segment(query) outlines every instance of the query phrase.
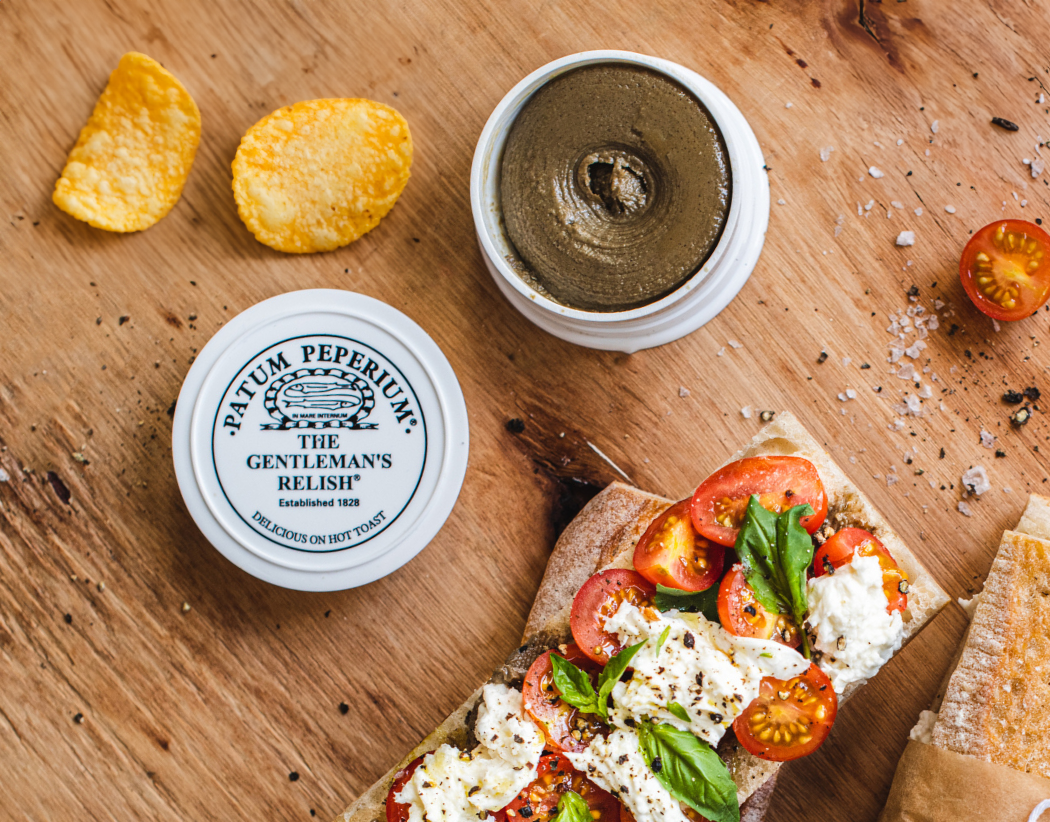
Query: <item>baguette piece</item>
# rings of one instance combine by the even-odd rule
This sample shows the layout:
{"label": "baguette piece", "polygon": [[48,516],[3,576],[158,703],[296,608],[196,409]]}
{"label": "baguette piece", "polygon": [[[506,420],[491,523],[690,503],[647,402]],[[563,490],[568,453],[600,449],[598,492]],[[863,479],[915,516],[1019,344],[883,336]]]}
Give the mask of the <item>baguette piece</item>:
{"label": "baguette piece", "polygon": [[[526,627],[526,639],[489,681],[518,684],[535,658],[557,644],[570,641],[569,614],[576,591],[591,574],[606,567],[631,567],[635,545],[653,519],[672,502],[615,482],[590,501],[561,536],[553,552]],[[909,641],[928,620],[949,602],[947,597],[867,498],[850,481],[825,450],[790,413],[781,413],[776,421],[764,427],[747,446],[725,462],[758,455],[793,455],[809,459],[817,468],[828,495],[828,520],[835,528],[858,527],[871,531],[889,550],[910,578],[909,605],[904,614],[904,642]],[[395,773],[417,757],[447,743],[470,749],[473,731],[471,719],[481,694],[480,688],[440,726],[336,818],[345,822],[382,822],[386,798]],[[752,757],[738,744],[732,734],[727,734],[718,749],[736,784],[744,818],[758,819],[770,796],[771,782],[781,764]],[[841,699],[847,698],[858,685],[850,685]],[[761,789],[754,802],[748,800]],[[754,807],[763,798],[762,807]]]}
{"label": "baguette piece", "polygon": [[1050,637],[1050,499],[1033,495],[1016,530],[1005,532],[979,600],[958,661],[952,673],[930,737],[933,745],[1050,779]]}

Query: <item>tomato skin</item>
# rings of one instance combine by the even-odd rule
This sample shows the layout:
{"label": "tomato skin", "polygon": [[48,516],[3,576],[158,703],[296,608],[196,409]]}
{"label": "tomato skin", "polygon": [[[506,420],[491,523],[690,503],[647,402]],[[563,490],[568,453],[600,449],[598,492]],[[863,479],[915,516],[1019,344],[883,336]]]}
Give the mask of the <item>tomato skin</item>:
{"label": "tomato skin", "polygon": [[[598,786],[581,772],[575,769],[565,756],[553,753],[543,755],[540,760],[536,779],[522,790],[505,808],[495,813],[496,822],[547,822],[556,811],[561,795],[569,790],[573,790],[587,802],[593,822],[620,822],[620,803],[614,796]],[[522,810],[527,808],[526,814],[522,814]]]}
{"label": "tomato skin", "polygon": [[[814,663],[804,674],[786,681],[766,676],[762,681],[759,695],[733,722],[734,732],[742,746],[754,756],[771,761],[788,761],[811,754],[821,746],[830,732],[837,714],[837,697],[828,676]],[[804,729],[801,733],[792,730],[799,725]]]}
{"label": "tomato skin", "polygon": [[635,571],[626,569],[610,569],[594,575],[582,586],[574,599],[570,614],[570,625],[574,640],[589,658],[603,665],[607,663],[610,657],[623,649],[616,636],[604,631],[605,620],[617,610],[621,602],[625,600],[642,608],[650,606],[655,595],[655,586]]}
{"label": "tomato skin", "polygon": [[[898,565],[886,547],[870,532],[857,528],[844,528],[832,535],[816,552],[814,558],[814,576],[818,577],[829,573],[829,568],[836,569],[852,561],[855,552],[862,556],[876,555],[883,572],[883,590],[887,598],[887,612],[904,611],[907,607],[907,575]],[[903,582],[904,591],[900,590]]]}
{"label": "tomato skin", "polygon": [[636,546],[633,561],[635,569],[650,582],[686,591],[704,591],[717,582],[723,572],[725,548],[698,535],[691,520],[691,499],[685,499],[672,506],[652,522]]}
{"label": "tomato skin", "polygon": [[750,495],[757,494],[763,507],[777,514],[804,503],[812,506],[814,514],[800,518],[800,524],[811,534],[819,529],[827,514],[827,496],[815,466],[806,459],[790,456],[747,457],[726,465],[707,478],[695,491],[691,503],[691,514],[694,526],[701,536],[727,547],[732,547],[744,518]]}
{"label": "tomato skin", "polygon": [[[768,612],[756,598],[744,575],[741,565],[737,564],[725,575],[720,586],[717,604],[720,623],[729,633],[738,636],[772,640],[790,647],[799,647],[802,637],[790,616]],[[754,609],[753,614],[744,609]]]}
{"label": "tomato skin", "polygon": [[425,754],[411,762],[396,774],[386,800],[386,816],[387,822],[407,822],[409,818],[409,805],[397,802],[394,797],[400,792],[422,762]]}
{"label": "tomato skin", "polygon": [[963,250],[959,267],[961,282],[969,298],[981,312],[997,320],[1014,321],[1030,316],[1044,305],[1050,295],[1050,235],[1037,225],[1024,220],[1008,219],[990,223],[974,233]]}
{"label": "tomato skin", "polygon": [[[608,731],[607,725],[596,715],[582,713],[561,699],[553,683],[553,667],[550,659],[551,653],[557,653],[591,676],[594,685],[599,672],[598,666],[582,652],[577,644],[569,643],[563,652],[556,650],[547,651],[535,660],[526,674],[522,688],[524,707],[528,715],[544,734],[547,749],[554,752],[579,752],[585,750],[595,735]],[[579,739],[573,735],[573,730],[579,734]]]}

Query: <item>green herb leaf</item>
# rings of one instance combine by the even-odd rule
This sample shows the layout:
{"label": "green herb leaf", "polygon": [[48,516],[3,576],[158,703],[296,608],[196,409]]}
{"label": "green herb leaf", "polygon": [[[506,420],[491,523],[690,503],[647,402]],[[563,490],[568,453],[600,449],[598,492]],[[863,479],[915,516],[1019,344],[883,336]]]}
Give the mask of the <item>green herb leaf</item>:
{"label": "green herb leaf", "polygon": [[557,813],[551,822],[593,822],[587,802],[576,792],[569,790],[562,794],[557,804]]}
{"label": "green herb leaf", "polygon": [[808,568],[812,564],[814,553],[814,546],[811,535],[800,525],[800,518],[815,513],[809,504],[793,507],[778,517],[776,531],[776,540],[779,562],[784,574],[791,613],[802,635],[804,655],[809,659],[810,653],[808,640],[804,628],[804,622],[808,607],[806,586]]}
{"label": "green herb leaf", "polygon": [[765,658],[772,658],[772,654],[767,652],[763,652],[758,656]]}
{"label": "green herb leaf", "polygon": [[561,656],[552,652],[550,656],[553,672],[553,683],[560,693],[562,700],[586,713],[599,713],[600,709],[599,699],[587,673],[583,671]]}
{"label": "green herb leaf", "polygon": [[676,610],[684,612],[699,613],[712,622],[719,622],[717,603],[719,586],[716,584],[701,592],[684,591],[657,584],[657,592],[654,599],[655,607],[661,611]]}
{"label": "green herb leaf", "polygon": [[659,637],[657,641],[656,648],[656,653],[658,654],[669,634],[672,626],[668,624],[665,628]]}
{"label": "green herb leaf", "polygon": [[774,613],[786,612],[789,603],[786,597],[786,585],[778,568],[776,542],[776,528],[778,517],[761,506],[757,495],[752,495],[748,502],[744,523],[740,529],[734,547],[741,561],[745,577],[760,604],[767,610]]}
{"label": "green herb leaf", "polygon": [[603,719],[608,720],[608,697],[616,683],[620,680],[633,658],[646,643],[647,640],[625,648],[612,657],[602,671],[598,679],[597,712]]}
{"label": "green herb leaf", "polygon": [[641,754],[656,777],[674,798],[685,803],[713,822],[739,822],[740,814],[735,785],[725,764],[714,750],[690,733],[666,724],[656,724],[644,719],[637,726]]}
{"label": "green herb leaf", "polygon": [[687,724],[691,722],[689,715],[685,708],[677,702],[671,701],[667,707],[668,711],[674,716]]}

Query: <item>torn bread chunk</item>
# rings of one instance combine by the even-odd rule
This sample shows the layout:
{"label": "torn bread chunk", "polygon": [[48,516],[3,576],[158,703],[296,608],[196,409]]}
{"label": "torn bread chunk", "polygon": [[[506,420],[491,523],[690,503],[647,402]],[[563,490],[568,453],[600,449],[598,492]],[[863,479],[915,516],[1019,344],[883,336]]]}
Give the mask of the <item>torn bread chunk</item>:
{"label": "torn bread chunk", "polygon": [[1018,528],[1026,527],[1043,537],[1012,531],[1005,532],[982,593],[959,660],[952,674],[932,732],[933,745],[1050,779],[1050,640],[1050,500],[1033,496]]}

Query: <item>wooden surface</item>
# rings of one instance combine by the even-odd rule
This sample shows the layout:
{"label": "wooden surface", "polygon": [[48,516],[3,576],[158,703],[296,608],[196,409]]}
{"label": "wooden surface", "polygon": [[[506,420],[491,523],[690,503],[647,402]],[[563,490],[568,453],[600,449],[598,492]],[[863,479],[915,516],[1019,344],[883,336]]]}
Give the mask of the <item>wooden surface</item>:
{"label": "wooden surface", "polygon": [[[1,819],[329,819],[456,706],[517,641],[558,527],[590,489],[615,475],[585,444],[595,444],[642,488],[680,498],[759,427],[758,409],[791,409],[821,438],[953,596],[970,595],[989,567],[1000,531],[1016,522],[1029,488],[1045,489],[1045,462],[1035,448],[1050,438],[1042,411],[1020,432],[1009,429],[1002,391],[1045,383],[1047,313],[996,332],[966,301],[954,272],[968,232],[1001,215],[1050,216],[1045,178],[1032,179],[1022,161],[1050,128],[1042,91],[1050,18],[1039,0],[752,2],[272,2],[181,0],[6,0],[0,4],[0,330],[0,466],[11,478],[0,484],[0,762],[4,767]],[[483,123],[503,94],[527,72],[561,55],[596,47],[626,48],[676,60],[716,82],[747,115],[765,151],[774,202],[765,251],[749,283],[725,313],[686,340],[632,356],[581,350],[537,331],[498,296],[476,249],[468,197],[469,162]],[[459,504],[433,545],[398,573],[365,589],[322,595],[288,592],[254,580],[227,563],[197,532],[178,494],[170,457],[171,407],[194,355],[226,320],[263,298],[308,287],[346,287],[402,308],[435,337],[458,373],[470,411],[472,454]],[[417,146],[412,178],[399,204],[374,232],[341,251],[299,258],[258,245],[236,217],[229,166],[244,129],[281,104],[327,96],[368,96],[397,107],[410,122]],[[135,49],[157,58],[188,87],[203,112],[203,139],[181,202],[154,228],[128,237],[95,230],[52,207],[49,195],[70,147],[122,52]],[[964,627],[954,604],[847,706],[820,754],[783,770],[770,820],[874,820],[912,723],[933,694]],[[890,432],[905,383],[887,372],[888,314],[906,308],[914,284],[921,304],[948,303],[922,357],[940,377],[930,413]],[[983,463],[994,485],[966,518],[957,511],[960,472]],[[982,427],[998,436],[1002,459],[978,444]],[[893,238],[905,228],[917,232],[914,248],[896,248]],[[989,125],[992,115],[1021,124],[1014,135]],[[850,386],[859,396],[844,404],[835,397]]]}

